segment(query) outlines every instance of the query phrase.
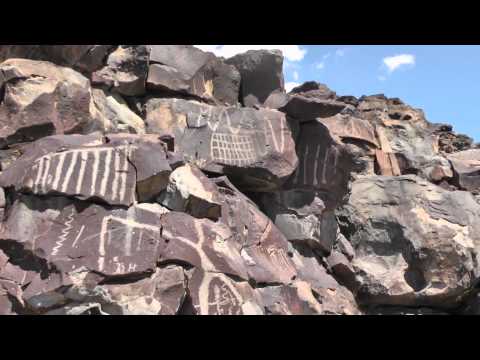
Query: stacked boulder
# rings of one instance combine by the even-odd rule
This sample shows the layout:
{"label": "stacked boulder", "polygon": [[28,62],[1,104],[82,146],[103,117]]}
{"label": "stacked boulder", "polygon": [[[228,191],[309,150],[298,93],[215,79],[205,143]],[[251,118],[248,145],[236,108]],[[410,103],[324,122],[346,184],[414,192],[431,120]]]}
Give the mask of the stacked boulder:
{"label": "stacked boulder", "polygon": [[279,51],[249,51],[226,60],[188,45],[120,45],[0,46],[0,314],[63,314],[240,315],[252,314],[475,313],[477,300],[480,203],[477,198],[480,157],[470,139],[454,134],[449,126],[428,123],[422,111],[381,95],[361,97],[339,96],[324,85],[309,81],[286,94],[282,72],[283,58]]}

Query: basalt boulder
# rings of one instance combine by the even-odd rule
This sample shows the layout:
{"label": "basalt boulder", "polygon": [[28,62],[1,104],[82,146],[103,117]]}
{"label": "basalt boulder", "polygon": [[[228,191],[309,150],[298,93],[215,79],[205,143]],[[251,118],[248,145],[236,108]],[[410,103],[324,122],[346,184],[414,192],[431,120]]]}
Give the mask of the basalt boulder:
{"label": "basalt boulder", "polygon": [[342,232],[350,242],[355,250],[355,256],[352,261],[358,287],[358,298],[361,303],[372,305],[422,306],[444,308],[451,308],[459,305],[462,299],[476,283],[479,275],[478,260],[478,251],[480,242],[477,218],[480,214],[480,207],[471,193],[460,191],[447,191],[416,176],[409,175],[396,177],[376,176],[359,177],[351,186],[351,193],[347,204],[337,210]]}
{"label": "basalt boulder", "polygon": [[453,181],[458,188],[477,193],[478,194],[480,190],[480,149],[471,149],[463,151],[457,152],[448,155],[448,159],[452,165],[454,173],[454,177]]}
{"label": "basalt boulder", "polygon": [[128,96],[139,96],[145,94],[145,86],[148,73],[149,59],[149,50],[147,46],[143,45],[121,45],[108,55],[105,66],[101,69],[92,74],[92,83],[96,85],[104,85],[110,89],[120,94]]}
{"label": "basalt boulder", "polygon": [[176,147],[184,154],[186,160],[196,165],[201,169],[212,173],[229,175],[243,190],[268,191],[279,187],[294,171],[298,162],[291,130],[284,114],[275,110],[213,106],[193,101],[178,99],[164,99],[152,98],[147,101],[145,106],[147,133],[160,133],[169,132],[174,134]]}
{"label": "basalt boulder", "polygon": [[103,65],[104,59],[114,47],[113,45],[0,45],[0,62],[12,58],[18,58],[48,61],[61,66],[66,66],[72,68],[88,75],[94,71],[100,69]]}
{"label": "basalt boulder", "polygon": [[211,53],[204,52],[190,45],[147,45],[150,52],[149,58],[150,62],[146,86],[150,90],[177,94],[181,96],[189,95],[205,101],[229,105],[234,105],[238,104],[240,81],[240,73],[232,66],[227,64]]}
{"label": "basalt boulder", "polygon": [[227,64],[234,65],[241,75],[241,94],[242,104],[248,107],[259,106],[263,105],[269,96],[275,91],[279,91],[284,92],[283,61],[283,57],[281,51],[277,50],[252,50],[237,55],[226,60]]}
{"label": "basalt boulder", "polygon": [[0,175],[0,183],[5,187],[12,187],[18,192],[40,195],[57,195],[72,196],[82,200],[99,199],[110,205],[130,205],[137,200],[144,201],[157,196],[167,185],[172,166],[177,166],[177,158],[167,150],[165,144],[157,136],[143,137],[122,134],[116,135],[112,134],[107,137],[100,136],[62,135],[47,137],[33,143],[24,149],[24,154],[11,166]]}
{"label": "basalt boulder", "polygon": [[30,142],[45,136],[56,134],[87,134],[95,132],[125,132],[144,133],[144,123],[142,119],[130,110],[122,98],[97,89],[91,89],[89,80],[79,73],[69,68],[55,65],[49,62],[20,59],[11,59],[0,64],[1,75],[0,80],[1,95],[0,110],[0,118],[4,126],[0,133],[0,146],[4,148],[19,143]]}

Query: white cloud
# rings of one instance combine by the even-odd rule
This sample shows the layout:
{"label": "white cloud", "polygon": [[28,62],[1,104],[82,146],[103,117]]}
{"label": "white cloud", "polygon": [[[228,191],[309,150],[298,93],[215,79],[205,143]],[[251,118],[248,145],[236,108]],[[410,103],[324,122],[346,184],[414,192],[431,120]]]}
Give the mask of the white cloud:
{"label": "white cloud", "polygon": [[382,81],[386,81],[388,79],[384,76],[378,76],[378,80]]}
{"label": "white cloud", "polygon": [[346,49],[337,49],[335,53],[336,56],[343,57],[345,55],[346,51]]}
{"label": "white cloud", "polygon": [[296,82],[299,78],[299,75],[297,71],[294,71],[293,73],[293,77]]}
{"label": "white cloud", "polygon": [[316,63],[315,65],[316,69],[320,69],[318,70],[324,69],[325,65],[325,63],[323,62],[319,62],[321,63]]}
{"label": "white cloud", "polygon": [[300,83],[294,82],[288,82],[286,83],[285,84],[285,88],[286,92],[289,92],[294,88],[300,85]]}
{"label": "white cloud", "polygon": [[323,55],[323,59],[325,60],[329,58],[331,55],[331,53],[326,53],[328,54]]}
{"label": "white cloud", "polygon": [[410,54],[400,54],[402,55],[398,55],[387,57],[386,56],[383,60],[384,65],[386,65],[390,73],[394,71],[402,66],[409,65],[414,66],[415,64],[415,56]]}
{"label": "white cloud", "polygon": [[281,50],[285,58],[290,61],[298,61],[302,60],[307,52],[307,50],[297,45],[193,45],[198,48],[204,51],[212,52],[216,55],[222,57],[228,58],[240,53],[243,53],[249,50],[259,50],[263,49],[268,50]]}

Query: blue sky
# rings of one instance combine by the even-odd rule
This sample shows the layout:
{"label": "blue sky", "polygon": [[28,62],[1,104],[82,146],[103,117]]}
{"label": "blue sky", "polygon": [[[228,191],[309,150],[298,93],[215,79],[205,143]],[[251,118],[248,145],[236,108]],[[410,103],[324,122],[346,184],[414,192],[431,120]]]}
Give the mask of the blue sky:
{"label": "blue sky", "polygon": [[398,97],[410,105],[423,109],[429,121],[448,123],[454,125],[454,131],[467,134],[480,142],[480,99],[480,46],[435,46],[431,45],[399,46],[373,45],[369,46],[355,45],[345,46],[315,45],[204,45],[199,47],[214,52],[218,55],[228,57],[240,52],[257,48],[278,48],[283,51],[285,57],[284,68],[286,87],[291,87],[296,83],[314,80],[325,84],[340,95],[352,95],[357,96],[383,93],[389,97]]}

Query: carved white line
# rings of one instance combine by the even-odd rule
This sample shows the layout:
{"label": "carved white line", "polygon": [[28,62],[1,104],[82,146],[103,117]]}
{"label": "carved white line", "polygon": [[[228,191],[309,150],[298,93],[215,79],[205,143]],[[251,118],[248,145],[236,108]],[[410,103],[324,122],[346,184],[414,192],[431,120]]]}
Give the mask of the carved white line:
{"label": "carved white line", "polygon": [[[104,217],[101,224],[101,230],[99,234],[100,239],[99,242],[99,253],[98,266],[100,271],[104,270],[105,257],[106,253],[105,248],[106,239],[106,235],[109,235],[111,231],[108,231],[108,223],[111,221],[115,221],[121,223],[127,227],[127,237],[132,228],[136,228],[149,230],[154,232],[159,231],[159,227],[143,223],[140,223],[131,218],[124,219],[111,215],[107,215],[109,216]],[[125,230],[122,228],[117,228],[116,231],[121,230]],[[125,254],[126,256],[131,255],[129,254]]]}
{"label": "carved white line", "polygon": [[47,175],[48,177],[50,167],[51,159],[50,157],[45,157],[46,164],[45,169],[42,180],[42,190],[45,194],[47,191],[46,187],[47,183]]}
{"label": "carved white line", "polygon": [[[124,254],[127,256],[131,256],[131,249],[133,233],[133,227],[127,225],[126,227],[126,231],[124,243]],[[130,211],[128,212],[127,213],[127,219],[125,220],[129,221],[127,222],[134,221],[134,213],[133,215]],[[135,210],[135,208],[132,209]]]}
{"label": "carved white line", "polygon": [[92,180],[90,192],[90,195],[94,195],[95,194],[95,190],[96,182],[98,174],[99,167],[100,153],[99,151],[95,151],[93,152],[94,160],[92,171]]}
{"label": "carved white line", "polygon": [[87,152],[80,152],[81,157],[80,158],[81,165],[80,166],[79,176],[77,180],[76,193],[79,194],[81,190],[81,186],[82,186],[85,173],[86,166],[88,159],[89,153]]}
{"label": "carved white line", "polygon": [[308,153],[309,147],[308,149],[308,144],[307,142],[304,156],[303,173],[304,171],[303,177],[304,175],[303,180],[305,186],[308,182],[307,175],[307,167]]}
{"label": "carved white line", "polygon": [[[220,278],[231,290],[239,304],[241,303],[241,297],[237,290],[231,283],[231,280],[226,275],[219,273],[217,269],[213,263],[204,252],[203,245],[205,241],[205,237],[201,223],[197,221],[194,222],[196,232],[198,235],[199,242],[195,243],[187,239],[180,236],[173,236],[168,230],[164,230],[162,234],[164,237],[178,240],[194,249],[199,257],[200,261],[200,267],[203,271],[203,276],[199,289],[198,298],[199,300],[200,314],[208,314],[210,305],[209,300],[209,289],[211,281],[215,278]],[[215,272],[215,274],[208,273],[210,272]]]}
{"label": "carved white line", "polygon": [[64,152],[59,155],[59,161],[55,170],[54,180],[52,184],[52,189],[57,190],[58,188],[58,184],[63,170],[63,166],[65,159],[66,155],[65,152]]}
{"label": "carved white line", "polygon": [[44,163],[44,158],[39,158],[41,159],[36,160],[37,164],[37,175],[34,184],[34,190],[35,192],[39,192],[40,190],[40,182],[42,174]]}
{"label": "carved white line", "polygon": [[272,139],[273,139],[274,146],[276,151],[280,153],[284,151],[284,140],[285,142],[284,135],[284,120],[282,116],[280,122],[281,120],[280,128],[279,133],[280,131],[280,147],[277,140],[277,137],[274,131],[273,127],[271,123],[272,122],[267,119],[265,119],[269,127]]}
{"label": "carved white line", "polygon": [[107,151],[104,164],[104,172],[101,184],[100,191],[100,196],[104,196],[106,191],[107,181],[109,177],[110,173],[110,167],[112,152],[114,150],[109,150],[111,151]]}
{"label": "carved white line", "polygon": [[80,238],[80,237],[84,230],[85,226],[86,225],[82,225],[79,232],[78,233],[73,243],[72,244],[72,248],[75,247],[75,246]]}
{"label": "carved white line", "polygon": [[331,147],[327,147],[326,151],[325,152],[323,167],[322,172],[322,183],[325,184],[327,183],[326,176],[326,171],[328,164],[329,163],[327,163],[330,152]]}
{"label": "carved white line", "polygon": [[227,108],[223,108],[225,109],[222,109],[220,114],[219,117],[219,124],[222,120],[221,121],[222,117],[225,117],[225,121],[227,124],[228,128],[232,134],[238,134],[241,130],[241,128],[237,128],[233,127],[231,123],[231,119],[227,110]]}
{"label": "carved white line", "polygon": [[318,173],[317,175],[318,169],[318,165],[320,160],[319,158],[321,146],[319,143],[317,146],[317,150],[315,156],[314,168],[313,177],[313,185],[318,185]]}
{"label": "carved white line", "polygon": [[64,192],[65,192],[70,181],[74,168],[76,165],[78,158],[78,152],[74,152],[76,153],[73,153],[70,164],[68,169],[64,180],[62,186],[61,191]]}
{"label": "carved white line", "polygon": [[115,155],[114,172],[115,172],[112,186],[112,200],[115,200],[117,196],[118,184],[119,180],[120,162],[120,155],[119,151],[115,151]]}
{"label": "carved white line", "polygon": [[126,185],[127,179],[128,164],[128,160],[129,152],[128,151],[129,150],[125,151],[125,157],[123,167],[120,176],[121,183],[120,187],[119,198],[120,201],[124,199],[125,197],[126,189],[127,183]]}
{"label": "carved white line", "polygon": [[63,245],[63,244],[66,240],[69,234],[72,227],[71,223],[73,222],[75,212],[73,206],[72,209],[71,213],[68,217],[68,219],[65,223],[65,227],[62,231],[62,235],[60,236],[58,241],[56,242],[56,246],[52,249],[51,256],[55,256]]}
{"label": "carved white line", "polygon": [[139,239],[138,239],[136,251],[140,251],[141,247],[141,245],[143,238],[142,240],[143,236],[143,234],[142,230],[139,234]]}
{"label": "carved white line", "polygon": [[[209,302],[209,290],[211,282],[216,278],[220,279],[228,288],[236,299],[238,307],[242,303],[241,296],[229,278],[224,274],[220,273],[212,274],[208,273],[204,273],[203,278],[201,284],[199,288],[199,300],[200,314],[208,315],[210,305],[225,305],[220,303],[219,304],[219,299],[216,295],[214,300],[216,300],[213,304]],[[218,312],[218,306],[217,309]]]}
{"label": "carved white line", "polygon": [[334,170],[333,168],[334,175],[337,171],[337,166],[338,154],[338,150],[335,146],[334,149]]}

